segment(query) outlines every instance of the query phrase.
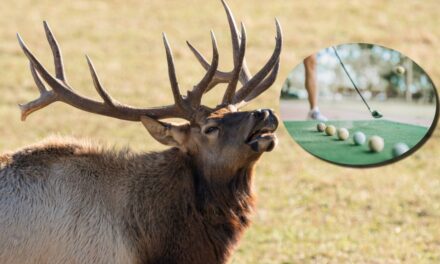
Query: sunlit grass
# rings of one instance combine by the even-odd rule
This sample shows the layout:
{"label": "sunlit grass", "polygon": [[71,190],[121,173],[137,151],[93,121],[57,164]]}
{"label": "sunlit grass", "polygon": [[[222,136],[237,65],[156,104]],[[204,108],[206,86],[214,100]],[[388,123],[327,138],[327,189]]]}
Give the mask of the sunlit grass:
{"label": "sunlit grass", "polygon": [[[172,99],[167,74],[161,32],[166,31],[174,51],[179,81],[182,87],[190,87],[202,77],[203,71],[186,47],[185,40],[189,40],[209,57],[211,48],[209,34],[211,28],[215,31],[220,47],[220,67],[228,70],[231,66],[230,43],[226,20],[219,1],[123,1],[91,1],[7,0],[2,6],[0,13],[0,149],[6,151],[29,145],[52,134],[71,135],[98,139],[120,146],[128,145],[137,150],[147,151],[164,148],[151,138],[140,124],[119,121],[84,113],[61,104],[55,104],[29,117],[26,123],[21,122],[16,104],[38,97],[26,62],[15,39],[15,32],[20,32],[27,44],[49,68],[53,69],[50,50],[46,42],[41,21],[48,20],[63,49],[69,82],[81,93],[91,96],[95,95],[84,57],[85,52],[91,56],[105,86],[118,100],[139,106],[152,106],[170,103]],[[429,142],[411,157],[400,162],[383,168],[359,170],[338,167],[313,158],[290,139],[282,126],[279,130],[280,146],[273,152],[265,155],[259,165],[255,186],[259,199],[254,223],[246,233],[233,257],[233,263],[440,263],[440,165],[438,161],[440,154],[439,128]],[[419,63],[431,76],[435,84],[440,82],[440,19],[437,0],[423,1],[235,1],[230,0],[231,5],[238,20],[244,19],[248,34],[248,64],[253,72],[259,69],[271,54],[274,43],[274,16],[278,17],[282,24],[284,33],[284,46],[279,77],[274,87],[249,107],[278,107],[278,96],[285,76],[303,57],[330,45],[351,42],[372,42],[398,50]],[[218,102],[220,92],[213,92],[205,101],[210,104]]]}

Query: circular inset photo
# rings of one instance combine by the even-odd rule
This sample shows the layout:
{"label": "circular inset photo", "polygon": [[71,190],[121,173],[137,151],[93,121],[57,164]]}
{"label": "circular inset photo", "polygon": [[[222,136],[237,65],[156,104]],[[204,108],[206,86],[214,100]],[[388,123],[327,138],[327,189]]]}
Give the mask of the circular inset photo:
{"label": "circular inset photo", "polygon": [[280,113],[285,126],[292,137],[300,146],[312,155],[335,164],[353,167],[368,167],[384,165],[402,159],[420,148],[433,132],[438,119],[438,94],[432,81],[428,75],[418,64],[398,51],[375,44],[353,43],[326,48],[306,58],[291,71],[282,88],[280,102]]}

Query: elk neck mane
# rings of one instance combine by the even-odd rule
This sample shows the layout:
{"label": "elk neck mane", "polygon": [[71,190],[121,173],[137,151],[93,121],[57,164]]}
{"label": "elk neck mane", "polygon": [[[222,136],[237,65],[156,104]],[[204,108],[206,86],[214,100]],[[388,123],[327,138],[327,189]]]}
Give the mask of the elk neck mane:
{"label": "elk neck mane", "polygon": [[[208,238],[210,245],[206,247],[210,247],[214,252],[218,260],[226,259],[232,252],[233,248],[237,243],[246,227],[250,224],[250,216],[254,208],[254,197],[252,191],[252,181],[254,174],[255,161],[248,166],[232,171],[227,168],[223,170],[219,168],[208,172],[195,162],[195,158],[175,148],[171,148],[162,152],[153,154],[149,153],[145,154],[146,156],[153,155],[164,155],[162,159],[176,166],[168,166],[170,175],[174,175],[180,178],[186,178],[184,181],[188,180],[188,185],[182,183],[182,188],[183,192],[187,192],[185,196],[189,199],[179,202],[187,207],[176,211],[179,212],[184,212],[178,215],[179,221],[187,222],[198,221],[202,228],[196,231],[202,233],[201,236]],[[136,224],[141,230],[139,235],[147,233],[142,228],[146,223],[139,216],[134,218],[140,220]],[[230,179],[226,181],[216,181],[211,179]],[[140,189],[134,193],[141,193],[144,191]],[[200,248],[201,252],[207,248]],[[133,213],[137,213],[136,208]]]}

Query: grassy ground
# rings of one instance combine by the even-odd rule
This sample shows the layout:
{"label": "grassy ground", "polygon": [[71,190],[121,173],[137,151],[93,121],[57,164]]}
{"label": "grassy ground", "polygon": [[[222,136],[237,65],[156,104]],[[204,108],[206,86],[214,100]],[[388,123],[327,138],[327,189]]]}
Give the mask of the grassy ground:
{"label": "grassy ground", "polygon": [[[51,65],[50,50],[46,44],[41,21],[45,19],[49,21],[63,48],[68,77],[71,84],[84,94],[95,96],[83,54],[87,52],[92,57],[104,83],[116,98],[135,105],[152,106],[172,102],[160,32],[166,31],[174,49],[179,78],[182,87],[189,87],[201,78],[203,71],[197,64],[184,43],[187,38],[207,54],[210,50],[209,29],[213,28],[219,41],[222,69],[231,67],[230,42],[225,17],[219,1],[134,1],[91,1],[7,0],[2,2],[0,18],[0,150],[9,150],[30,144],[51,134],[71,135],[95,138],[121,146],[129,145],[138,150],[162,149],[139,125],[86,114],[60,104],[54,105],[35,114],[25,123],[20,122],[17,103],[36,98],[37,94],[32,82],[26,61],[19,49],[14,34],[19,31],[29,45],[47,65]],[[341,168],[313,158],[290,139],[284,128],[279,128],[280,144],[275,151],[264,156],[259,165],[256,186],[259,198],[254,224],[246,233],[231,263],[440,263],[440,163],[436,161],[440,155],[440,132],[438,128],[429,142],[412,156],[390,166],[364,170]],[[333,44],[352,42],[372,42],[399,50],[419,63],[433,78],[434,83],[440,84],[440,32],[437,0],[415,1],[283,1],[231,1],[231,6],[237,16],[246,22],[248,34],[248,62],[254,73],[270,55],[274,42],[274,16],[279,17],[284,29],[284,48],[280,73],[276,85],[251,106],[277,108],[279,90],[287,73],[307,55]],[[213,93],[206,98],[206,103],[215,103],[219,94]]]}
{"label": "grassy ground", "polygon": [[[420,141],[424,139],[430,128],[409,124],[396,122],[385,119],[375,120],[367,119],[369,120],[345,120],[329,121],[325,123],[327,126],[332,125],[337,129],[342,128],[346,128],[349,132],[349,137],[345,140],[339,139],[337,131],[332,137],[325,133],[317,131],[317,121],[284,121],[284,126],[297,143],[308,152],[317,157],[330,162],[355,167],[370,167],[390,163],[391,160],[396,161],[392,150],[396,143],[403,142],[413,151],[417,150]],[[385,143],[382,151],[378,153],[370,151],[368,140],[375,135],[382,137]],[[353,135],[359,131],[363,132],[366,136],[367,140],[363,145],[359,146],[354,144]],[[405,158],[401,156],[397,159]]]}

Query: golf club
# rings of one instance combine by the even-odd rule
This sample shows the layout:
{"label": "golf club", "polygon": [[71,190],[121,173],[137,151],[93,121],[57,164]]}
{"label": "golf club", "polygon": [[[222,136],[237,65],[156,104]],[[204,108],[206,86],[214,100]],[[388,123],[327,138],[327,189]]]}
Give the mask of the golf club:
{"label": "golf club", "polygon": [[379,112],[380,111],[374,110],[370,107],[365,99],[357,87],[355,83],[348,72],[337,51],[335,47],[332,47],[344,71],[347,75],[354,87],[357,92],[361,98],[371,114],[374,118],[380,118],[384,116]]}

